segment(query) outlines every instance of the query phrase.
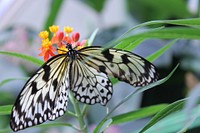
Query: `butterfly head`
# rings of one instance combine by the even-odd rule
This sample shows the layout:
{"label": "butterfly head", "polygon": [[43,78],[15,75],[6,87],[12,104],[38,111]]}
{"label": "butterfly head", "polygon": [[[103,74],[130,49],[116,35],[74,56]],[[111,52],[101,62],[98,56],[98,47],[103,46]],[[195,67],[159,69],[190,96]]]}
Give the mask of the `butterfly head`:
{"label": "butterfly head", "polygon": [[[73,60],[77,59],[76,58],[77,51],[74,49],[76,49],[76,45],[74,48],[73,45],[64,41],[62,43],[64,44],[67,50],[65,50],[65,52],[67,55],[69,57]],[[58,48],[58,50],[59,50],[59,49]]]}
{"label": "butterfly head", "polygon": [[65,44],[66,47],[69,51],[73,49],[72,46],[73,45],[64,41],[61,43]]}

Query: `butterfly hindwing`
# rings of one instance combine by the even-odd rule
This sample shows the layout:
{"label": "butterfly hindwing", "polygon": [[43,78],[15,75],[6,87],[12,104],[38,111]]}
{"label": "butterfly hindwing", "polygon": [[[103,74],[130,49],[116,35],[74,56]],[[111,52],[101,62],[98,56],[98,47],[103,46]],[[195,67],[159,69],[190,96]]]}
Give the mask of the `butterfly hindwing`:
{"label": "butterfly hindwing", "polygon": [[69,84],[66,79],[68,78],[67,63],[63,63],[67,61],[66,55],[60,55],[51,59],[40,68],[38,70],[27,82],[20,93],[13,107],[12,111],[10,124],[12,129],[16,131],[32,126],[40,124],[46,121],[47,120],[53,120],[58,117],[64,114],[67,105],[68,95]]}
{"label": "butterfly hindwing", "polygon": [[97,70],[106,74],[109,76],[112,76],[119,79],[119,80],[124,81],[132,85],[137,86],[144,86],[157,80],[158,79],[158,75],[156,71],[156,67],[145,59],[139,56],[128,51],[121,50],[112,48],[106,49],[97,46],[93,46],[91,47],[86,47],[78,51],[81,58],[84,58],[85,64],[94,68]]}
{"label": "butterfly hindwing", "polygon": [[84,60],[80,59],[82,58],[77,58],[77,60],[73,62],[73,68],[72,70],[73,74],[72,83],[73,85],[71,89],[74,94],[75,98],[81,102],[85,103],[90,104],[100,103],[102,105],[106,105],[109,100],[111,99],[112,95],[112,84],[106,74],[102,72],[99,72],[95,69],[91,67],[84,63]]}

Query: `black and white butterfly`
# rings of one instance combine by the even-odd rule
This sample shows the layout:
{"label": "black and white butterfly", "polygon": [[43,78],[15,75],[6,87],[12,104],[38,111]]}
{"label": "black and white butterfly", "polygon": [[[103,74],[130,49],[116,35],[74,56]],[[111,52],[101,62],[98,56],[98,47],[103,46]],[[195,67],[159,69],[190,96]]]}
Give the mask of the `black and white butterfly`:
{"label": "black and white butterfly", "polygon": [[98,46],[93,46],[87,47],[77,50],[67,43],[66,47],[69,51],[65,54],[60,54],[55,56],[50,59],[38,69],[34,75],[27,81],[19,95],[13,107],[10,121],[10,125],[13,131],[17,131],[29,127],[40,124],[48,120],[53,120],[61,116],[65,113],[67,107],[69,90],[73,93],[75,98],[79,101],[83,103],[90,104],[94,104],[99,103],[105,106],[112,96],[113,90],[112,84],[108,77],[114,77],[121,81],[124,81],[134,86],[144,86],[157,80],[158,78],[158,74],[155,66],[143,58],[139,56],[128,51],[121,50],[113,48],[105,49]]}

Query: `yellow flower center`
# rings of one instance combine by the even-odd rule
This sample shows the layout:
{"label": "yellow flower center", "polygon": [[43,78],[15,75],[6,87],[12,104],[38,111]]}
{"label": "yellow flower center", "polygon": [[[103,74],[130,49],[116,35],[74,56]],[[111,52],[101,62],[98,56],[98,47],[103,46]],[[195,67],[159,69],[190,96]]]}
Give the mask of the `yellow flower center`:
{"label": "yellow flower center", "polygon": [[39,37],[42,39],[47,39],[49,35],[49,32],[47,31],[42,31],[39,33]]}
{"label": "yellow flower center", "polygon": [[42,41],[42,48],[45,48],[47,51],[51,45],[51,40],[50,42],[48,38],[43,40]]}
{"label": "yellow flower center", "polygon": [[55,33],[59,30],[59,26],[53,25],[49,27],[50,32]]}
{"label": "yellow flower center", "polygon": [[65,26],[64,29],[64,30],[66,34],[70,34],[73,30],[73,28],[69,26]]}

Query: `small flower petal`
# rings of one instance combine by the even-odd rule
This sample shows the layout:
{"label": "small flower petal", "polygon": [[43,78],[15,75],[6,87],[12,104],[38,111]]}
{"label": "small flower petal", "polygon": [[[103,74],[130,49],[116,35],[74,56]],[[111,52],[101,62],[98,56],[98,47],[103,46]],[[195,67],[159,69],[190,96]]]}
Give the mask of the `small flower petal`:
{"label": "small flower petal", "polygon": [[87,41],[88,40],[82,40],[80,44],[80,46],[84,46]]}
{"label": "small flower petal", "polygon": [[69,26],[65,26],[64,29],[65,33],[69,34],[70,33],[73,31],[73,28]]}
{"label": "small flower petal", "polygon": [[60,31],[59,30],[56,34],[57,37],[60,42],[62,40],[64,36],[64,32]]}
{"label": "small flower petal", "polygon": [[52,33],[56,33],[59,29],[59,26],[55,25],[53,25],[49,27],[49,29]]}
{"label": "small flower petal", "polygon": [[72,40],[69,36],[65,36],[62,41],[67,43],[72,44]]}
{"label": "small flower petal", "polygon": [[49,58],[49,54],[46,52],[44,56],[44,61],[46,62]]}
{"label": "small flower petal", "polygon": [[39,37],[42,39],[47,39],[49,35],[49,32],[47,31],[42,31],[39,33]]}
{"label": "small flower petal", "polygon": [[53,44],[55,44],[59,43],[59,40],[57,36],[53,36],[51,40],[52,45]]}
{"label": "small flower petal", "polygon": [[81,35],[77,32],[73,32],[72,35],[72,39],[75,43],[76,42],[79,40],[80,36]]}
{"label": "small flower petal", "polygon": [[50,42],[48,38],[44,40],[42,40],[42,47],[45,48],[49,48],[51,45],[51,40]]}

